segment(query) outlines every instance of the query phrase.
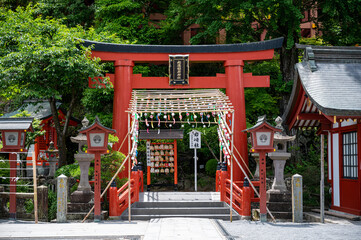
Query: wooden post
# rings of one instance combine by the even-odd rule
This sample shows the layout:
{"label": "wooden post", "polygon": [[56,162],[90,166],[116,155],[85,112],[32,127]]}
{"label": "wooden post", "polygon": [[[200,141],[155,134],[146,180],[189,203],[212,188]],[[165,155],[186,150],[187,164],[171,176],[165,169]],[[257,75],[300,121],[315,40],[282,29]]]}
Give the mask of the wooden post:
{"label": "wooden post", "polygon": [[34,198],[34,211],[35,223],[38,223],[38,203],[37,188],[37,184],[36,167],[36,163],[35,152],[33,152],[32,155],[33,173],[33,180]]}
{"label": "wooden post", "polygon": [[[35,207],[36,205],[34,200],[34,209],[35,219],[38,217],[35,215],[38,215],[40,220],[43,221],[47,222],[48,220],[48,188],[45,186],[40,186],[36,189],[38,189],[37,194],[38,192],[38,210],[39,208],[38,214],[35,214]],[[34,194],[34,199],[35,197],[35,192]],[[37,219],[36,222],[37,224]]]}
{"label": "wooden post", "polygon": [[[129,180],[128,189],[128,219],[130,223],[131,221],[131,166],[132,158],[131,154],[132,154],[130,150],[130,137],[131,131],[130,133],[128,136],[128,151],[130,155],[130,158],[128,162],[128,182]],[[128,114],[128,129],[130,129],[130,114]]]}
{"label": "wooden post", "polygon": [[321,160],[320,158],[321,164],[321,171],[320,188],[320,219],[321,223],[324,223],[324,136],[325,135],[321,134]]}
{"label": "wooden post", "polygon": [[233,158],[234,140],[233,127],[234,129],[234,113],[232,113],[232,124],[231,129],[232,127],[231,148],[231,177],[230,194],[230,222],[232,222],[232,218],[233,200],[233,160],[234,162]]}

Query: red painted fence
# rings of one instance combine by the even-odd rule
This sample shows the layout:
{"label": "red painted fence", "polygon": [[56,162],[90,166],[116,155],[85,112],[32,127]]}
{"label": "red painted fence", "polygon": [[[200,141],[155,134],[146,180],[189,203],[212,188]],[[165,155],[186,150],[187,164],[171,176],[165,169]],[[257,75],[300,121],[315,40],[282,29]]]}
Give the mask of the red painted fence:
{"label": "red painted fence", "polygon": [[130,180],[126,183],[119,189],[115,186],[111,186],[109,190],[109,216],[119,216],[128,208],[129,204],[129,191],[128,184],[130,183],[131,204],[135,202],[139,201],[139,192],[144,192],[143,179],[143,171],[138,169],[135,167],[132,171]]}

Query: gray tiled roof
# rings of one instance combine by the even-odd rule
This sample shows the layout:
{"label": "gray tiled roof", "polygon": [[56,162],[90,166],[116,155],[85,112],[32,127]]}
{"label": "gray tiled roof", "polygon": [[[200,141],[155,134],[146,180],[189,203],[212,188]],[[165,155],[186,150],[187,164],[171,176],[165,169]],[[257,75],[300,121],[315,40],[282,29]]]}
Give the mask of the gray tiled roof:
{"label": "gray tiled roof", "polygon": [[148,130],[150,131],[144,130],[139,130],[139,139],[183,139],[183,132],[185,132],[181,129],[161,129],[158,134],[158,130]]}
{"label": "gray tiled roof", "polygon": [[0,130],[26,130],[32,127],[33,118],[0,118]]}
{"label": "gray tiled roof", "polygon": [[[26,111],[30,114],[33,118],[41,120],[45,119],[51,116],[52,115],[50,105],[48,101],[43,101],[41,102],[36,103],[30,102],[26,102],[21,108],[17,110],[3,115],[2,117],[4,118],[8,118],[13,116],[25,110]],[[56,105],[56,106],[59,110],[61,103],[57,102]]]}
{"label": "gray tiled roof", "polygon": [[244,43],[232,44],[224,44],[202,45],[150,45],[128,44],[120,44],[100,42],[93,41],[87,40],[82,40],[85,47],[93,46],[92,51],[113,52],[122,52],[145,53],[212,53],[235,52],[241,52],[256,51],[267,50],[281,47],[284,39],[283,36],[279,38],[257,42]]}
{"label": "gray tiled roof", "polygon": [[307,95],[317,108],[327,115],[334,116],[361,116],[361,48],[351,47],[350,48],[344,47],[317,47],[313,46],[306,49],[303,62],[296,64],[296,69],[299,75],[303,87]]}

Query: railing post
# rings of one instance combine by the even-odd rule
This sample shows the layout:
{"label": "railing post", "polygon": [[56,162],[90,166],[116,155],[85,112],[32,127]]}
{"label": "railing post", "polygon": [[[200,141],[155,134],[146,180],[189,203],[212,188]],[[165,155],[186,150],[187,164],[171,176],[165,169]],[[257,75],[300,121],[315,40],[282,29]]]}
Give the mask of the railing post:
{"label": "railing post", "polygon": [[[133,193],[133,197],[134,201],[139,201],[139,173],[136,166],[135,165],[132,169],[131,176],[131,178],[134,182],[133,186],[135,188],[131,190]],[[131,204],[133,203],[128,203]]]}
{"label": "railing post", "polygon": [[251,196],[252,190],[250,186],[247,178],[245,178],[244,181],[242,191],[242,215],[241,219],[249,220],[251,217]]}
{"label": "railing post", "polygon": [[225,161],[222,165],[221,171],[220,188],[220,200],[225,202],[226,200],[226,180],[228,176],[227,168],[227,164]]}
{"label": "railing post", "polygon": [[111,184],[109,190],[109,216],[119,216],[118,210],[119,212],[118,198],[119,198],[118,196],[116,184],[116,183],[115,179]]}
{"label": "railing post", "polygon": [[216,183],[215,190],[217,192],[221,191],[220,190],[220,180],[221,168],[221,164],[219,161],[217,164],[216,174],[216,178],[215,185]]}
{"label": "railing post", "polygon": [[141,180],[140,184],[141,188],[141,192],[144,192],[144,184],[143,173],[142,164],[140,163],[138,163],[138,170],[140,177],[140,182]]}

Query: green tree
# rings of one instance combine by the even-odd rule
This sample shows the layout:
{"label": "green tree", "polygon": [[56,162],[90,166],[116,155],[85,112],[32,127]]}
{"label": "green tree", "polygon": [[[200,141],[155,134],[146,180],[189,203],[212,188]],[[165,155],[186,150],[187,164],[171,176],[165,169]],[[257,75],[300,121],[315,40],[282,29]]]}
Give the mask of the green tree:
{"label": "green tree", "polygon": [[[25,9],[19,8],[15,11],[0,9],[0,85],[5,88],[9,88],[12,86],[21,86],[21,91],[17,97],[24,99],[48,99],[51,108],[54,124],[57,132],[59,153],[60,157],[59,162],[60,166],[66,165],[66,141],[65,137],[67,133],[69,125],[69,119],[78,100],[81,96],[82,91],[87,87],[88,77],[102,76],[102,69],[98,59],[92,58],[90,54],[90,48],[83,47],[79,39],[85,37],[84,32],[81,27],[73,28],[69,28],[57,20],[51,19],[44,19],[40,17],[36,17],[33,8],[29,7]],[[68,109],[64,120],[59,119],[55,101],[61,101],[66,96],[69,100]]]}
{"label": "green tree", "polygon": [[37,2],[36,1],[26,0],[0,0],[0,7],[7,8],[7,9],[16,10],[17,7],[26,7],[29,3],[33,2]]}
{"label": "green tree", "polygon": [[[266,39],[281,37],[285,39],[282,47],[280,51],[280,67],[283,81],[288,82],[293,80],[294,72],[294,66],[298,61],[298,53],[295,44],[299,41],[300,35],[300,24],[303,17],[303,12],[312,7],[313,1],[308,1],[294,0],[290,1],[252,0],[239,1],[227,0],[201,0],[187,0],[185,1],[173,1],[170,11],[167,11],[168,16],[167,21],[172,22],[167,24],[167,26],[182,24],[186,28],[193,24],[199,24],[200,28],[197,34],[191,38],[191,44],[215,43],[216,38],[221,30],[226,30],[226,43],[234,43],[254,41],[259,41],[262,33],[266,32]],[[286,104],[287,94],[283,99],[282,109]]]}
{"label": "green tree", "polygon": [[151,21],[150,14],[152,13],[163,12],[167,5],[167,1],[159,1],[161,0],[153,1],[131,0],[114,1],[112,0],[98,0],[96,3],[95,26],[98,31],[106,31],[114,33],[123,40],[144,44],[162,44],[159,33],[162,30],[158,28],[158,21]]}
{"label": "green tree", "polygon": [[90,28],[93,24],[95,12],[95,7],[94,0],[40,0],[37,6],[37,12],[44,17],[50,17],[60,19],[64,19],[63,22],[69,27],[74,27],[78,25],[84,26],[86,28]]}
{"label": "green tree", "polygon": [[314,20],[319,23],[317,25],[322,34],[322,38],[327,42],[335,46],[348,46],[352,45],[361,44],[361,20],[361,0],[322,0],[317,2],[318,16]]}

